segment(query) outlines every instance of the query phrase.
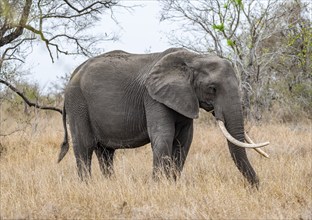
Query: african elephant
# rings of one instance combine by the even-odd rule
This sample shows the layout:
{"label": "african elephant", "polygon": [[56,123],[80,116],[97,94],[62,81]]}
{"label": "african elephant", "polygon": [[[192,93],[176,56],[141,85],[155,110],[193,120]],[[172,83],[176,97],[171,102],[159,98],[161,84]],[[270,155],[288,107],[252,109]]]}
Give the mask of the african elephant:
{"label": "african elephant", "polygon": [[58,163],[62,160],[69,148],[66,121],[66,113],[68,117],[79,176],[83,178],[90,175],[92,152],[96,153],[103,175],[110,175],[113,171],[113,157],[116,149],[125,148],[135,148],[151,142],[153,156],[153,176],[157,176],[158,170],[167,175],[176,177],[182,170],[193,138],[193,119],[198,118],[199,108],[212,111],[228,138],[228,144],[231,155],[238,169],[252,185],[258,185],[258,178],[247,157],[245,147],[258,148],[268,144],[243,143],[245,139],[243,119],[239,89],[239,82],[230,63],[226,60],[213,55],[202,55],[179,48],[171,48],[161,53],[143,54],[132,54],[122,51],[112,51],[87,60],[74,71],[66,88],[63,115],[63,121],[65,136],[59,156]]}

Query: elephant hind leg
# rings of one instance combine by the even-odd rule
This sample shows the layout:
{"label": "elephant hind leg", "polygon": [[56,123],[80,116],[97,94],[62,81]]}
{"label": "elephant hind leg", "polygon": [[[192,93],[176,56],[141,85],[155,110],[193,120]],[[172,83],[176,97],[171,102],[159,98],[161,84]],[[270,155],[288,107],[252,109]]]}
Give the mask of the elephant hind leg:
{"label": "elephant hind leg", "polygon": [[105,177],[109,177],[114,173],[113,166],[113,159],[115,151],[115,149],[105,147],[100,144],[97,144],[97,146],[95,150],[99,163],[100,169],[102,173]]}
{"label": "elephant hind leg", "polygon": [[83,151],[79,151],[79,153],[76,146],[76,148],[74,147],[75,154],[77,167],[78,171],[78,174],[81,180],[86,180],[90,178],[91,174],[91,162],[93,150],[92,148],[87,149]]}
{"label": "elephant hind leg", "polygon": [[74,112],[69,118],[71,132],[72,136],[73,148],[76,160],[78,172],[79,177],[83,180],[88,179],[91,175],[91,163],[92,155],[96,145],[95,139],[92,131],[88,115],[87,116],[87,111],[82,111],[78,112]]}
{"label": "elephant hind leg", "polygon": [[79,118],[74,121],[75,120],[70,120],[70,127],[72,135],[73,148],[76,160],[77,167],[78,171],[78,174],[81,179],[81,180],[85,180],[89,178],[91,175],[91,161],[93,152],[95,147],[95,143],[93,135],[91,129],[89,121],[88,121],[85,116],[83,119],[81,116],[79,120]]}
{"label": "elephant hind leg", "polygon": [[77,80],[73,80],[67,88],[65,95],[65,106],[68,117],[72,139],[73,144],[73,148],[76,160],[78,172],[79,177],[83,180],[88,179],[91,174],[91,161],[93,152],[96,146],[95,138],[93,133],[90,119],[89,114],[87,102],[81,91],[80,86]]}

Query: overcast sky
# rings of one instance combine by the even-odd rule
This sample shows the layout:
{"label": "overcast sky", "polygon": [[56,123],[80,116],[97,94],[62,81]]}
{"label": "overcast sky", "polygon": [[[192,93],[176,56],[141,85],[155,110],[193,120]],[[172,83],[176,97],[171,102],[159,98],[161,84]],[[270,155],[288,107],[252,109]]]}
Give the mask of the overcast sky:
{"label": "overcast sky", "polygon": [[[138,4],[142,5],[141,7],[137,7],[131,12],[121,9],[114,12],[115,17],[119,23],[119,27],[111,19],[109,15],[104,16],[102,22],[98,25],[100,29],[107,33],[112,32],[117,32],[120,38],[117,42],[110,41],[103,43],[103,50],[108,51],[118,49],[127,51],[128,52],[139,53],[162,51],[170,47],[170,46],[167,42],[166,34],[172,29],[168,23],[159,22],[160,13],[160,7],[157,1],[146,0],[142,1],[123,1],[122,4],[125,5],[125,3],[129,5]],[[31,74],[29,78],[38,82],[43,89],[46,89],[52,84],[50,83],[57,80],[57,76],[61,76],[67,73],[71,73],[85,58],[76,58],[72,56],[63,56],[52,64],[49,54],[43,44],[34,48],[33,53],[27,58],[26,62]]]}

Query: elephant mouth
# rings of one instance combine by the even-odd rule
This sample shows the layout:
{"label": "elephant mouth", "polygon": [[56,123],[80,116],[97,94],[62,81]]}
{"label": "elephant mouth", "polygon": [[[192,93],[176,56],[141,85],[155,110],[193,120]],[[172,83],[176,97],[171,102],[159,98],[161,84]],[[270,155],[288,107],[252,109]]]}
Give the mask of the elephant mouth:
{"label": "elephant mouth", "polygon": [[210,101],[200,101],[199,103],[200,107],[207,111],[208,112],[212,112],[214,109],[213,103]]}

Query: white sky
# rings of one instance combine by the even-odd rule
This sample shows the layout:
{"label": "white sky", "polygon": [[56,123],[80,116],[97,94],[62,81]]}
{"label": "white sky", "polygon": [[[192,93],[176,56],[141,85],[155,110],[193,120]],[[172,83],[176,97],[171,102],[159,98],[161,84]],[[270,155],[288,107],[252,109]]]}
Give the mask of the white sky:
{"label": "white sky", "polygon": [[[136,7],[133,12],[129,12],[124,9],[117,9],[114,13],[120,27],[113,22],[109,16],[105,16],[102,23],[98,24],[99,28],[108,33],[113,32],[117,32],[119,36],[119,42],[108,41],[103,44],[103,48],[106,52],[112,50],[118,49],[127,51],[128,52],[139,53],[162,51],[170,47],[170,46],[167,42],[166,34],[171,30],[169,23],[159,23],[160,11],[160,7],[158,1],[144,0],[139,1],[122,1],[123,6],[125,3],[129,5],[139,4],[143,7]],[[76,58],[72,56],[62,56],[58,59],[55,59],[55,63],[53,64],[45,47],[42,45],[34,48],[33,52],[26,60],[27,67],[31,73],[28,78],[38,82],[45,91],[51,84],[57,80],[57,76],[61,76],[67,73],[71,73],[83,60],[88,59],[84,57]]]}

